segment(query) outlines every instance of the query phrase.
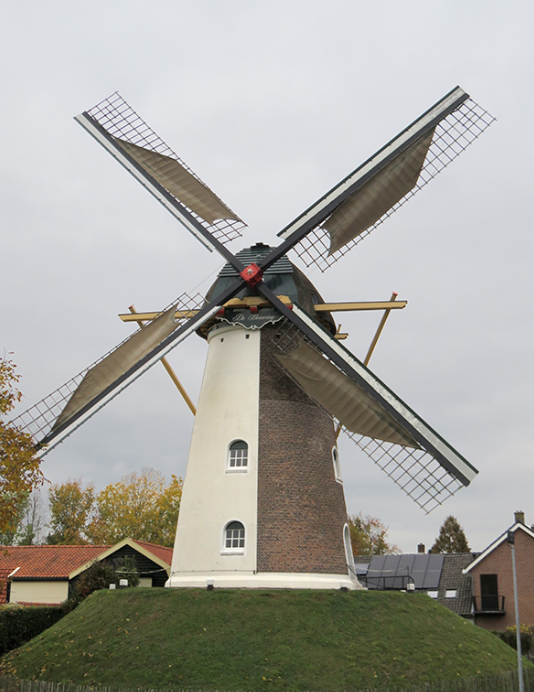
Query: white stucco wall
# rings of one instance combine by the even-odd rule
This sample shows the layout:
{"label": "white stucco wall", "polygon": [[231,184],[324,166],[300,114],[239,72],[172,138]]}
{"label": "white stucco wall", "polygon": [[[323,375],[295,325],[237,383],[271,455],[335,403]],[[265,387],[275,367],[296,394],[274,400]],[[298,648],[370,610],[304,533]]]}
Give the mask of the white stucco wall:
{"label": "white stucco wall", "polygon": [[[209,336],[209,350],[197,410],[185,477],[170,580],[170,586],[188,585],[187,580],[197,574],[252,572],[256,569],[258,426],[260,332],[226,325],[212,330]],[[245,548],[243,554],[225,554],[223,539],[225,525],[234,520],[245,525]],[[246,472],[229,471],[227,465],[228,446],[237,439],[248,443],[248,464]]]}
{"label": "white stucco wall", "polygon": [[23,602],[53,604],[57,604],[62,602],[68,598],[68,580],[63,581],[11,581],[10,599],[10,603]]}

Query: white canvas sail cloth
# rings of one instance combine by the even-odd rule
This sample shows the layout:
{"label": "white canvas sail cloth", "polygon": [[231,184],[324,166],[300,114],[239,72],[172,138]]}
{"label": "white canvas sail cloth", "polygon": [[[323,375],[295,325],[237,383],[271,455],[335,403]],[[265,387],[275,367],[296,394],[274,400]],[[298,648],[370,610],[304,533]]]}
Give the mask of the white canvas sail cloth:
{"label": "white canvas sail cloth", "polygon": [[163,313],[144,328],[140,329],[87,372],[79,385],[56,420],[52,430],[62,425],[116,381],[175,330],[178,326],[174,318],[176,306],[173,306]]}
{"label": "white canvas sail cloth", "polygon": [[114,140],[148,173],[161,185],[177,199],[208,223],[212,224],[219,219],[240,221],[239,217],[233,212],[205,185],[176,160],[172,158],[144,148],[117,138]]}
{"label": "white canvas sail cloth", "polygon": [[323,224],[330,236],[329,256],[331,255],[369,228],[411,190],[417,183],[435,132],[433,128],[417,140],[407,149],[389,163],[343,203]]}
{"label": "white canvas sail cloth", "polygon": [[360,387],[314,349],[299,339],[299,345],[289,354],[276,356],[286,371],[304,390],[312,398],[343,424],[350,432],[391,443],[415,448],[419,448],[418,442],[398,425],[394,418],[390,415]]}

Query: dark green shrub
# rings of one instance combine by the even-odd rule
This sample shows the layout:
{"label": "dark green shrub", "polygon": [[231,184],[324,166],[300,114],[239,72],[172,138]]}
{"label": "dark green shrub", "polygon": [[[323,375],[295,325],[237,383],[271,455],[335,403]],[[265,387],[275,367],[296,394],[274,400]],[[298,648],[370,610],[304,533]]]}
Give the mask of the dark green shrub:
{"label": "dark green shrub", "polygon": [[[530,655],[533,649],[534,643],[534,626],[521,625],[520,629],[521,651],[523,655]],[[516,630],[516,626],[510,626],[503,631],[493,632],[513,649],[517,649]]]}
{"label": "dark green shrub", "polygon": [[129,587],[134,587],[139,585],[139,578],[133,557],[126,556],[121,559],[112,561],[96,561],[76,579],[71,597],[63,604],[65,611],[69,612],[75,608],[79,603],[96,590],[104,589],[108,589],[110,584],[114,584],[118,588],[120,579],[127,578]]}
{"label": "dark green shrub", "polygon": [[12,607],[0,609],[0,656],[13,649],[17,648],[57,622],[65,613],[61,606],[48,606],[46,607]]}

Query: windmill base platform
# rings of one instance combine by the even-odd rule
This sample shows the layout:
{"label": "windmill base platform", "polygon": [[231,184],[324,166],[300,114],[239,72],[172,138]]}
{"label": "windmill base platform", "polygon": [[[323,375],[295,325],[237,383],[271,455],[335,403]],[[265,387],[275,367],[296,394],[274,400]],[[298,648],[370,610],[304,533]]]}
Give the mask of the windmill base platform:
{"label": "windmill base platform", "polygon": [[213,574],[208,573],[191,575],[174,575],[167,581],[166,586],[172,588],[239,588],[262,589],[337,589],[356,590],[365,588],[358,581],[345,574],[278,573],[252,573],[235,575]]}

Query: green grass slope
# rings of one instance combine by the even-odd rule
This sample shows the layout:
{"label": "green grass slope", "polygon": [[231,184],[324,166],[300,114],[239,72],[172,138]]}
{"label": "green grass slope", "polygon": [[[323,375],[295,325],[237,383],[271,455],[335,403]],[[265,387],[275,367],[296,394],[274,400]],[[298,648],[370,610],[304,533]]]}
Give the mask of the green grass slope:
{"label": "green grass slope", "polygon": [[20,649],[3,657],[0,671],[16,677],[113,686],[217,690],[259,690],[264,689],[327,690],[415,684],[443,679],[498,673],[516,667],[516,653],[492,634],[473,626],[424,595],[387,592],[175,590],[166,589],[135,589],[95,593],[65,618]]}

